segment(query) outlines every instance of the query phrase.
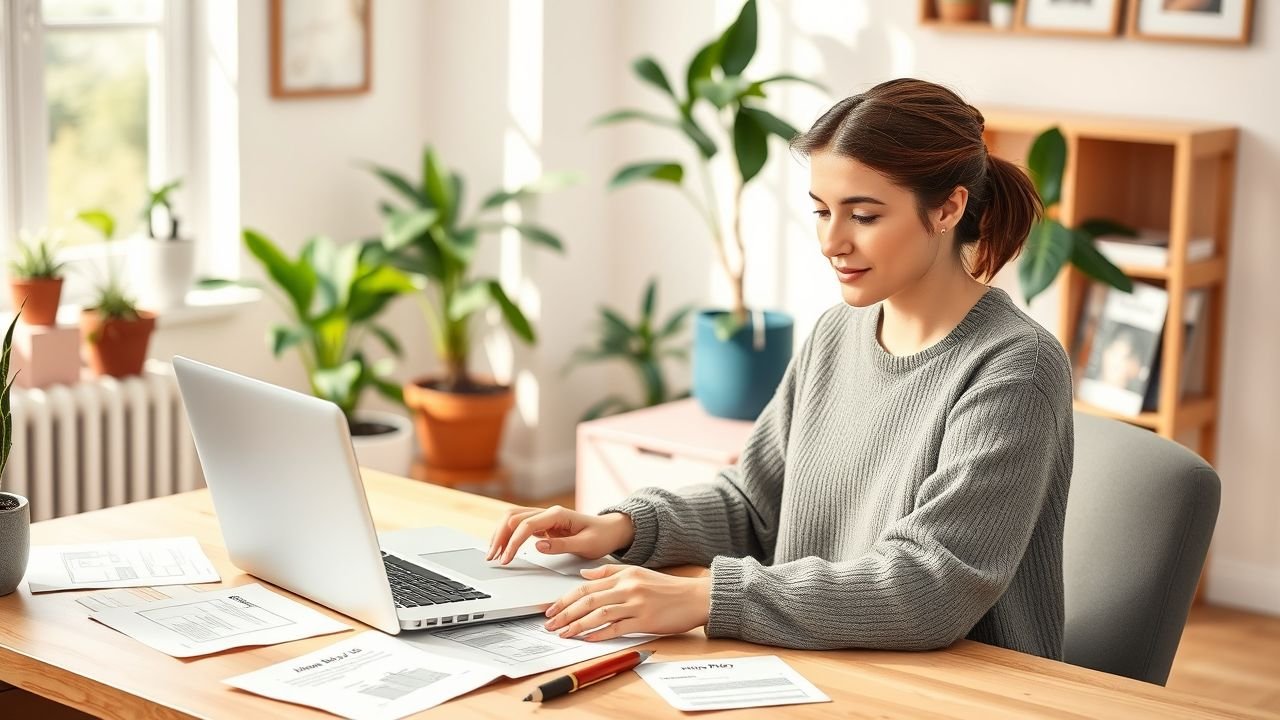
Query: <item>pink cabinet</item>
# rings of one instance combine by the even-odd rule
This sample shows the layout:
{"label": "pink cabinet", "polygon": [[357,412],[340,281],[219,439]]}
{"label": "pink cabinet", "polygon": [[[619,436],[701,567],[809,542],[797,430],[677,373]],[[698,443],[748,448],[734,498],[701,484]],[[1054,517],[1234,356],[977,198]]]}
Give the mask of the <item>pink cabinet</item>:
{"label": "pink cabinet", "polygon": [[673,488],[714,479],[719,470],[735,463],[752,430],[753,422],[711,417],[693,399],[687,399],[579,424],[577,428],[576,508],[585,512],[594,512],[623,498],[640,487],[653,486]]}

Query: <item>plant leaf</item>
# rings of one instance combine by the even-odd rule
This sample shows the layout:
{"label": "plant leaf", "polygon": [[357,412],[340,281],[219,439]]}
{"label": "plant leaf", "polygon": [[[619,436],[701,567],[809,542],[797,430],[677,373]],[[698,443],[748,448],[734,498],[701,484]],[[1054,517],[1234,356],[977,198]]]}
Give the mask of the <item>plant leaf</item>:
{"label": "plant leaf", "polygon": [[642,120],[657,125],[669,127],[679,127],[679,121],[652,113],[636,109],[622,109],[617,111],[604,115],[592,121],[591,125],[605,125],[630,120]]}
{"label": "plant leaf", "polygon": [[718,150],[713,140],[703,130],[690,115],[685,115],[680,121],[679,126],[682,131],[698,148],[703,157],[709,159],[715,156]]}
{"label": "plant leaf", "polygon": [[489,287],[492,296],[498,303],[508,324],[518,337],[530,344],[536,343],[536,335],[531,325],[520,309],[510,300],[497,280],[489,280]]}
{"label": "plant leaf", "polygon": [[544,228],[530,223],[517,223],[508,225],[521,234],[525,239],[537,244],[545,246],[559,252],[564,252],[564,246],[557,236]]}
{"label": "plant leaf", "polygon": [[245,243],[250,252],[263,266],[271,277],[291,301],[299,318],[304,318],[308,316],[316,284],[316,275],[312,268],[302,262],[294,264],[266,237],[251,229],[244,229],[243,236]]}
{"label": "plant leaf", "polygon": [[1133,292],[1133,282],[1123,271],[1112,263],[1094,246],[1091,238],[1083,232],[1077,231],[1072,233],[1073,241],[1071,256],[1071,262],[1085,274],[1095,279],[1125,292]]}
{"label": "plant leaf", "polygon": [[424,149],[423,158],[423,194],[429,198],[439,212],[440,222],[447,227],[451,225],[456,214],[456,205],[449,171],[441,164],[432,147],[428,146]]}
{"label": "plant leaf", "polygon": [[1077,230],[1083,232],[1091,239],[1104,235],[1118,235],[1135,238],[1138,234],[1134,228],[1108,219],[1098,218],[1091,218],[1078,225]]}
{"label": "plant leaf", "polygon": [[1028,155],[1028,171],[1040,195],[1045,209],[1060,201],[1062,177],[1064,171],[1067,151],[1065,138],[1056,125],[1041,133],[1034,141]]}
{"label": "plant leaf", "polygon": [[476,280],[471,282],[454,292],[446,309],[448,318],[453,321],[460,321],[486,306],[493,298],[489,280]]}
{"label": "plant leaf", "polygon": [[757,175],[766,163],[768,154],[766,131],[741,107],[735,117],[733,132],[734,145],[737,161],[743,184],[747,183]]}
{"label": "plant leaf", "polygon": [[683,113],[689,115],[694,101],[697,96],[697,86],[700,81],[710,80],[713,67],[719,64],[723,43],[723,36],[704,45],[692,59],[687,69],[686,87],[687,93],[686,99],[682,106]]}
{"label": "plant leaf", "polygon": [[268,330],[268,343],[271,348],[273,356],[277,358],[284,354],[287,350],[308,339],[310,334],[306,327],[298,327],[275,324]]}
{"label": "plant leaf", "polygon": [[1073,232],[1054,220],[1044,220],[1035,225],[1027,239],[1025,250],[1019,264],[1019,276],[1025,300],[1029,305],[1034,297],[1051,285],[1064,264],[1072,254],[1073,246]]}
{"label": "plant leaf", "polygon": [[653,314],[656,301],[657,287],[656,279],[651,279],[647,285],[641,309],[641,323],[645,324],[650,322]]}
{"label": "plant leaf", "polygon": [[723,45],[719,63],[726,76],[740,75],[750,62],[756,52],[757,38],[757,13],[755,0],[747,0],[738,17],[724,32],[722,41]]}
{"label": "plant leaf", "polygon": [[695,308],[691,305],[686,305],[678,310],[669,318],[664,326],[660,331],[658,335],[658,339],[664,339],[674,335],[680,331],[687,317]]}
{"label": "plant leaf", "polygon": [[113,238],[115,232],[116,224],[113,216],[109,213],[103,210],[94,209],[79,212],[76,217],[80,220],[88,224],[104,236],[104,240],[109,241]]}
{"label": "plant leaf", "polygon": [[799,132],[796,128],[767,111],[759,108],[743,106],[740,111],[750,116],[763,130],[776,136],[789,143]]}
{"label": "plant leaf", "polygon": [[665,73],[657,62],[651,56],[645,56],[633,61],[632,66],[633,70],[640,78],[661,90],[672,99],[676,99],[675,93],[668,81]]}
{"label": "plant leaf", "polygon": [[386,328],[376,324],[369,324],[370,330],[395,357],[403,357],[403,350],[401,345],[394,335]]}
{"label": "plant leaf", "polygon": [[700,79],[695,86],[695,90],[699,96],[710,102],[718,109],[724,109],[741,97],[749,87],[749,83],[743,78],[736,76],[729,76],[721,80],[707,79]]}
{"label": "plant leaf", "polygon": [[424,236],[429,228],[440,218],[438,212],[433,209],[412,209],[405,211],[393,210],[384,222],[382,241],[383,246],[388,250],[394,252]]}
{"label": "plant leaf", "polygon": [[763,88],[769,84],[776,82],[787,81],[803,83],[827,92],[827,88],[821,83],[805,78],[789,74],[779,74],[762,80],[753,82],[745,94],[745,95],[764,97]]}
{"label": "plant leaf", "polygon": [[428,207],[432,204],[425,195],[414,188],[412,184],[400,174],[388,168],[370,164],[367,168],[380,178],[388,185],[410,201],[414,207]]}
{"label": "plant leaf", "polygon": [[609,184],[609,189],[616,189],[639,180],[651,180],[667,182],[679,185],[682,181],[684,172],[681,164],[674,162],[649,162],[647,163],[636,163],[624,167],[612,178]]}

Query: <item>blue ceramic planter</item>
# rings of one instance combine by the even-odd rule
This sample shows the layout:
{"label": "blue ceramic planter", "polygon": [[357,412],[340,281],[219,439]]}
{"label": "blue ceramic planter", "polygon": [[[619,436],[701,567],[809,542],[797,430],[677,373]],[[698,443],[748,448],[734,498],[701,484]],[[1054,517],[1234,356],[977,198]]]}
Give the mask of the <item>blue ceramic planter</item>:
{"label": "blue ceramic planter", "polygon": [[713,416],[754,421],[772,397],[785,372],[793,351],[794,319],[787,313],[764,311],[764,343],[761,349],[755,349],[755,313],[749,315],[747,324],[726,342],[715,335],[715,318],[726,313],[718,310],[702,310],[696,317],[693,362],[693,393],[704,410]]}

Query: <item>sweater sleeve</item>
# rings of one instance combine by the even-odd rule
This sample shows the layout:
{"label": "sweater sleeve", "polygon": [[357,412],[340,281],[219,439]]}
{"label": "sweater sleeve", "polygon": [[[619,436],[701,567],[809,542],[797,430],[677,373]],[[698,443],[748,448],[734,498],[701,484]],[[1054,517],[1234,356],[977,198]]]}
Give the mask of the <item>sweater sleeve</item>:
{"label": "sweater sleeve", "polygon": [[631,546],[613,554],[623,563],[655,567],[689,564],[709,566],[713,558],[722,554],[771,562],[777,533],[788,439],[798,387],[802,386],[803,369],[815,336],[832,310],[828,310],[819,320],[799,351],[789,362],[779,387],[756,421],[737,464],[721,470],[713,481],[672,489],[645,487],[617,504],[601,510],[599,514],[621,512],[631,516],[636,532]]}
{"label": "sweater sleeve", "polygon": [[770,567],[753,558],[715,557],[707,635],[793,648],[873,648],[916,650],[942,648],[965,636],[1007,589],[1020,563],[1051,482],[1063,460],[1058,424],[1064,422],[1043,391],[1028,379],[986,383],[965,392],[949,412],[935,471],[922,480],[912,512],[888,527],[868,552],[850,561],[832,562],[813,556]]}

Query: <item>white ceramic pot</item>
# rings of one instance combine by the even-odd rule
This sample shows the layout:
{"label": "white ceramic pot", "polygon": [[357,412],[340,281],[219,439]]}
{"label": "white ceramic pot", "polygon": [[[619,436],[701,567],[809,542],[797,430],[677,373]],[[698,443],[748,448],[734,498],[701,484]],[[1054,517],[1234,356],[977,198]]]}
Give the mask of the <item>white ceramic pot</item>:
{"label": "white ceramic pot", "polygon": [[394,413],[379,411],[357,411],[356,416],[357,423],[371,423],[385,425],[394,428],[391,432],[372,435],[358,435],[353,432],[352,439],[355,453],[360,466],[407,478],[410,474],[415,444],[414,431],[411,419]]}
{"label": "white ceramic pot", "polygon": [[1012,27],[1014,6],[1012,3],[992,2],[989,7],[989,14],[990,24],[994,27],[1004,29]]}
{"label": "white ceramic pot", "polygon": [[192,288],[195,271],[195,242],[189,239],[157,240],[145,237],[135,238],[130,255],[137,303],[141,307],[159,312],[183,306],[187,292]]}

